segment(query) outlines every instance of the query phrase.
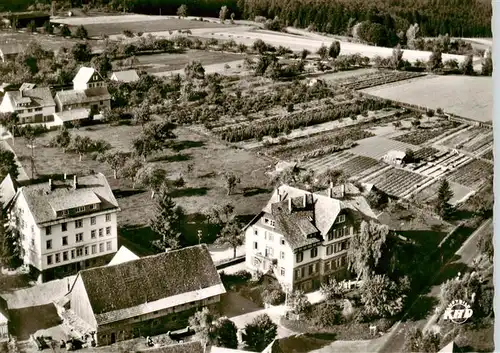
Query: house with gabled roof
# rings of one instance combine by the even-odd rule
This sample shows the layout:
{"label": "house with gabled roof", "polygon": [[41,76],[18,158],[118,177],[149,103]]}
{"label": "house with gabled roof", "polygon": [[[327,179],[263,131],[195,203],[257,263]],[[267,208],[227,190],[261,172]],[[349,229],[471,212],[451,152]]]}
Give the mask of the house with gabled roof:
{"label": "house with gabled roof", "polygon": [[365,198],[357,188],[344,185],[337,187],[330,186],[327,190],[313,193],[283,184],[276,189],[265,207],[244,229],[246,242],[246,265],[250,270],[273,274],[286,290],[300,289],[306,292],[319,289],[321,283],[327,282],[331,278],[341,279],[346,276],[347,254],[351,237],[357,232],[362,220],[377,219]]}
{"label": "house with gabled roof", "polygon": [[21,246],[21,256],[24,264],[29,266],[38,277],[38,282],[43,282],[77,273],[81,269],[108,264],[117,249],[117,214],[120,209],[106,178],[102,173],[68,177],[45,181],[36,181],[31,184],[19,187],[8,209],[11,226],[19,234]]}
{"label": "house with gabled roof", "polygon": [[106,108],[110,108],[110,103],[111,97],[104,79],[96,70],[90,67],[81,67],[73,80],[73,90],[60,91],[56,93],[55,100],[57,108],[57,112],[70,111],[77,109],[88,109],[94,112],[101,112]]}
{"label": "house with gabled roof", "polygon": [[110,80],[115,81],[129,83],[138,81],[140,78],[137,72],[137,71],[132,69],[132,70],[117,71],[115,72],[111,75]]}
{"label": "house with gabled roof", "polygon": [[87,269],[79,272],[69,294],[70,298],[70,310],[89,325],[95,333],[97,345],[101,346],[141,336],[151,336],[186,327],[190,316],[196,311],[208,306],[213,310],[217,309],[221,297],[226,291],[206,245],[202,244],[121,263],[113,266],[106,266]]}
{"label": "house with gabled roof", "polygon": [[18,54],[23,52],[26,48],[26,45],[23,45],[17,42],[14,42],[10,43],[4,43],[0,44],[0,60],[3,62],[10,60],[14,60],[17,56]]}
{"label": "house with gabled roof", "polygon": [[0,112],[4,113],[11,112],[11,113],[16,112],[18,115],[20,124],[39,123],[48,123],[53,122],[56,105],[49,87],[34,87],[30,84],[23,84],[18,91],[7,91],[4,95],[1,103],[0,104]]}

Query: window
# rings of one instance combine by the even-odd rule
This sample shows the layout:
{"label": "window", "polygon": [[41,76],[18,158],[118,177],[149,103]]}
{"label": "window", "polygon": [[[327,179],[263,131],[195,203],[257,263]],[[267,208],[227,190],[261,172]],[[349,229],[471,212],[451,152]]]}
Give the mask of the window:
{"label": "window", "polygon": [[299,270],[301,270],[301,276],[299,277],[305,277],[305,267],[303,267]]}
{"label": "window", "polygon": [[308,274],[310,275],[314,273],[314,265],[309,265],[308,268]]}
{"label": "window", "polygon": [[334,239],[334,230],[331,230],[328,234],[328,241],[330,241]]}
{"label": "window", "polygon": [[255,229],[254,231],[254,235],[258,236],[258,230]]}
{"label": "window", "polygon": [[111,227],[106,227],[106,235],[111,235]]}
{"label": "window", "polygon": [[60,262],[60,254],[58,253],[56,254],[55,255],[55,262],[58,263]]}
{"label": "window", "polygon": [[52,234],[51,230],[51,226],[48,226],[44,229],[46,229],[46,235],[51,235]]}
{"label": "window", "polygon": [[303,261],[303,254],[304,253],[300,252],[296,254],[296,262],[299,263]]}
{"label": "window", "polygon": [[91,239],[95,239],[96,237],[96,230],[91,230]]}
{"label": "window", "polygon": [[112,221],[111,220],[111,214],[106,214],[105,217],[106,222]]}
{"label": "window", "polygon": [[74,259],[75,257],[75,250],[73,250],[75,249],[71,250],[71,258]]}
{"label": "window", "polygon": [[35,239],[33,238],[31,238],[31,245],[34,246],[35,246]]}
{"label": "window", "polygon": [[280,269],[280,272],[281,276],[285,276],[285,270],[282,266]]}
{"label": "window", "polygon": [[100,102],[100,105],[104,104],[103,103],[102,99]]}
{"label": "window", "polygon": [[255,267],[259,267],[260,266],[260,262],[258,258],[257,257],[253,257],[253,264]]}
{"label": "window", "polygon": [[76,220],[75,223],[75,228],[82,228],[83,226],[83,221],[81,220]]}
{"label": "window", "polygon": [[330,271],[330,261],[326,262],[325,261],[324,267],[324,271],[326,272]]}
{"label": "window", "polygon": [[96,223],[96,217],[91,217],[90,220],[91,225],[95,225]]}
{"label": "window", "polygon": [[52,249],[52,240],[47,240],[46,243],[46,249]]}
{"label": "window", "polygon": [[83,233],[77,233],[75,237],[76,239],[76,243],[82,242],[83,240]]}
{"label": "window", "polygon": [[67,231],[67,223],[62,223],[61,226],[62,233],[63,232]]}
{"label": "window", "polygon": [[63,261],[67,261],[68,259],[68,252],[66,251],[64,252],[63,253]]}
{"label": "window", "polygon": [[84,252],[85,256],[88,256],[89,254],[89,247],[88,246],[84,248]]}
{"label": "window", "polygon": [[296,269],[295,272],[295,278],[298,279],[300,278],[300,272],[301,274],[300,269]]}
{"label": "window", "polygon": [[327,245],[326,254],[327,255],[331,255],[333,252],[333,245],[329,245],[328,247]]}
{"label": "window", "polygon": [[336,224],[337,223],[341,223],[345,222],[345,215],[341,214],[343,215],[339,215],[337,218]]}
{"label": "window", "polygon": [[68,238],[69,237],[65,236],[63,237],[62,238],[62,245],[64,246],[68,245]]}
{"label": "window", "polygon": [[106,249],[107,251],[111,251],[112,249],[112,243],[113,242],[110,241],[106,242]]}
{"label": "window", "polygon": [[93,244],[95,245],[92,245],[91,249],[91,253],[94,254],[98,253],[97,252],[97,245]]}
{"label": "window", "polygon": [[275,227],[275,221],[274,220],[270,220],[270,225],[271,227]]}
{"label": "window", "polygon": [[258,244],[259,243],[255,242],[253,244],[253,249],[257,250],[258,248]]}
{"label": "window", "polygon": [[76,256],[79,257],[83,256],[83,248],[77,248],[76,251]]}
{"label": "window", "polygon": [[281,245],[285,245],[285,239],[283,238],[281,238]]}
{"label": "window", "polygon": [[103,235],[103,228],[100,228],[99,231],[99,237],[102,237]]}
{"label": "window", "polygon": [[264,218],[264,224],[269,224],[269,219],[268,218]]}
{"label": "window", "polygon": [[273,234],[269,233],[269,235],[268,240],[273,241],[274,237],[273,239]]}
{"label": "window", "polygon": [[284,251],[280,251],[280,259],[284,259],[285,258],[285,254]]}
{"label": "window", "polygon": [[90,204],[90,209],[93,210],[97,209],[98,208],[98,204],[92,204],[91,206]]}
{"label": "window", "polygon": [[33,224],[31,227],[31,233],[34,234],[35,232]]}
{"label": "window", "polygon": [[104,243],[100,243],[102,244],[99,244],[99,252],[104,252]]}
{"label": "window", "polygon": [[273,248],[271,247],[266,247],[265,252],[265,256],[268,257],[273,257],[274,253]]}
{"label": "window", "polygon": [[314,248],[312,248],[310,252],[310,257],[313,258],[317,257],[318,253],[318,248],[316,247]]}
{"label": "window", "polygon": [[78,207],[74,210],[76,210],[76,212],[81,212],[85,211],[85,206],[82,206]]}
{"label": "window", "polygon": [[47,265],[51,265],[52,263],[52,255],[48,255],[47,258]]}

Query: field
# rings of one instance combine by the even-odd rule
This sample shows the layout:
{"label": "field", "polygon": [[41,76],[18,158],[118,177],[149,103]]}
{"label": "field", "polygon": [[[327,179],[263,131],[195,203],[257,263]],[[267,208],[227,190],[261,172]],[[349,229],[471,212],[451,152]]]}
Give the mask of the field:
{"label": "field", "polygon": [[447,131],[456,128],[461,124],[455,122],[449,121],[445,121],[437,126],[421,128],[415,130],[410,132],[393,138],[394,140],[410,144],[417,145],[421,145],[441,135]]}
{"label": "field", "polygon": [[383,98],[433,109],[443,108],[444,112],[473,120],[484,122],[491,122],[493,109],[493,79],[490,77],[451,76],[431,76],[409,80],[382,86],[378,86],[362,90],[363,92]]}
{"label": "field", "polygon": [[395,168],[390,168],[377,175],[374,175],[364,179],[363,182],[374,184],[377,188],[394,197],[402,197],[408,194],[419,186],[421,186],[431,179],[429,178],[403,169]]}
{"label": "field", "polygon": [[404,151],[411,149],[417,151],[419,147],[411,144],[405,143],[382,137],[375,136],[369,138],[358,141],[358,145],[352,148],[351,152],[358,155],[369,157],[374,159],[379,160],[391,150]]}
{"label": "field", "polygon": [[127,16],[111,16],[91,17],[71,18],[57,19],[52,22],[65,23],[72,28],[83,24],[87,30],[90,37],[106,35],[114,35],[121,34],[126,30],[132,31],[133,33],[142,32],[146,33],[166,31],[173,31],[185,29],[231,27],[231,25],[220,24],[204,21],[198,21],[156,16],[134,15]]}
{"label": "field", "polygon": [[441,142],[441,144],[450,148],[456,149],[460,149],[468,152],[473,153],[479,152],[480,155],[485,149],[490,149],[493,144],[493,133],[492,129],[484,128],[470,128]]}
{"label": "field", "polygon": [[[415,200],[419,202],[431,204],[432,202],[436,200],[438,191],[440,184],[438,180],[435,182],[418,192],[415,196]],[[449,182],[451,189],[453,193],[453,197],[450,199],[450,204],[454,205],[475,191],[472,189],[454,182]]]}
{"label": "field", "polygon": [[233,61],[242,60],[242,56],[234,53],[226,53],[215,51],[188,50],[184,53],[166,53],[147,55],[141,55],[136,57],[140,63],[134,68],[145,70],[149,73],[156,73],[179,70],[184,69],[185,65],[191,61],[195,60],[200,62],[204,66],[222,63],[222,64]]}
{"label": "field", "polygon": [[487,180],[493,176],[493,164],[480,160],[473,160],[472,162],[465,165],[458,169],[448,176],[449,180],[471,188],[476,190],[480,188]]}

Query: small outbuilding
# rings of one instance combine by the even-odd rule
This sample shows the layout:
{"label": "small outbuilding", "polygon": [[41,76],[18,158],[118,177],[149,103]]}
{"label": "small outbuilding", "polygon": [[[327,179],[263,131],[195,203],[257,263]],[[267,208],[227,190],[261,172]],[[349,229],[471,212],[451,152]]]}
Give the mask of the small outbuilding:
{"label": "small outbuilding", "polygon": [[401,165],[406,162],[405,161],[406,153],[402,151],[394,150],[390,150],[382,159],[383,161],[389,164],[397,165]]}
{"label": "small outbuilding", "polygon": [[114,72],[113,73],[110,78],[113,81],[124,82],[126,83],[135,82],[139,80],[139,76],[136,70],[126,70],[122,71],[118,71]]}

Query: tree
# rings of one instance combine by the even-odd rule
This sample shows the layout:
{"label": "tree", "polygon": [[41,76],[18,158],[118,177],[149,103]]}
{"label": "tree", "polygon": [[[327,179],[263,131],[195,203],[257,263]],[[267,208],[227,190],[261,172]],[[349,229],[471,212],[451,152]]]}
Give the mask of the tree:
{"label": "tree", "polygon": [[54,32],[54,28],[51,24],[50,21],[46,21],[45,23],[44,21],[44,27],[43,25],[44,31],[47,34],[53,34]]}
{"label": "tree", "polygon": [[65,24],[61,27],[60,28],[60,35],[63,37],[71,37],[71,31],[67,25]]}
{"label": "tree", "polygon": [[134,190],[136,184],[138,180],[138,176],[139,176],[138,172],[143,166],[143,164],[139,159],[135,158],[129,158],[125,163],[122,169],[122,177],[129,180],[133,183],[132,187]]}
{"label": "tree", "polygon": [[111,61],[106,54],[102,54],[104,55],[99,55],[92,58],[90,62],[91,66],[104,77],[107,77],[108,73],[112,71],[113,67],[112,68],[112,63]]}
{"label": "tree", "polygon": [[177,16],[180,18],[184,18],[188,16],[188,9],[186,5],[184,4],[182,4],[177,10]]}
{"label": "tree", "polygon": [[395,70],[400,70],[403,65],[403,56],[404,52],[401,49],[401,47],[399,43],[396,47],[396,48],[393,49],[391,59],[391,67]]}
{"label": "tree", "polygon": [[481,74],[484,76],[492,76],[493,69],[492,56],[491,50],[487,50],[485,56],[482,63]]}
{"label": "tree", "polygon": [[405,150],[405,162],[408,163],[413,163],[415,160],[415,154],[413,150],[409,148]]}
{"label": "tree", "polygon": [[6,227],[7,221],[3,203],[0,200],[0,269],[11,264],[12,254],[11,248],[12,250],[11,241],[10,237],[8,233],[8,227]]}
{"label": "tree", "polygon": [[234,24],[235,15],[234,11],[232,14],[231,12],[230,19],[230,23],[233,24]]}
{"label": "tree", "polygon": [[223,172],[223,177],[228,196],[232,194],[234,191],[237,185],[241,182],[240,178],[233,173],[231,172]]}
{"label": "tree", "polygon": [[238,348],[238,339],[237,334],[238,330],[234,322],[225,317],[223,317],[216,320],[214,324],[213,335],[213,343],[215,346],[228,348],[233,349]]}
{"label": "tree", "polygon": [[403,352],[407,353],[422,352],[431,353],[435,353],[439,351],[439,348],[441,339],[439,334],[432,331],[426,331],[424,334],[419,327],[415,327],[405,332],[405,340],[403,348]]}
{"label": "tree", "polygon": [[223,5],[225,6],[222,6],[219,12],[219,18],[221,23],[224,23],[227,16],[228,10],[227,6]]}
{"label": "tree", "polygon": [[407,42],[408,48],[413,49],[414,47],[414,41],[418,38],[420,29],[418,24],[416,23],[414,24],[409,26],[409,27],[406,33]]}
{"label": "tree", "polygon": [[146,102],[140,105],[140,106],[133,109],[133,120],[135,124],[140,124],[144,132],[145,124],[151,121],[152,120],[152,116],[150,108],[150,105]]}
{"label": "tree", "polygon": [[195,60],[190,62],[185,66],[184,71],[186,75],[187,78],[204,79],[205,75],[205,70],[201,63]]}
{"label": "tree", "polygon": [[78,154],[79,156],[79,160],[81,163],[83,155],[88,153],[92,151],[93,143],[93,141],[87,136],[83,137],[79,135],[77,135],[71,142],[68,149]]}
{"label": "tree", "polygon": [[401,312],[403,308],[405,295],[401,291],[397,284],[389,279],[386,275],[375,275],[364,280],[360,290],[361,294],[361,301],[364,305],[364,312],[367,316],[374,317],[386,317],[393,316]]}
{"label": "tree", "polygon": [[14,181],[18,178],[19,174],[19,170],[18,165],[16,162],[16,158],[15,154],[11,151],[0,147],[0,179],[5,178],[9,173]]}
{"label": "tree", "polygon": [[233,249],[233,258],[236,258],[236,251],[238,247],[244,245],[245,239],[244,234],[241,230],[240,226],[237,222],[233,220],[226,224],[225,225],[220,232],[216,240],[217,244],[225,245],[226,244],[230,245]]}
{"label": "tree", "polygon": [[30,21],[27,26],[27,30],[32,33],[37,32],[37,28],[35,22],[36,21]]}
{"label": "tree", "polygon": [[328,52],[328,56],[333,59],[337,58],[339,56],[341,49],[340,42],[338,41],[333,41],[330,46]]}
{"label": "tree", "polygon": [[304,292],[299,290],[296,290],[291,293],[290,294],[288,298],[288,303],[287,303],[290,308],[292,313],[297,315],[307,313],[311,308],[311,304],[308,299]]}
{"label": "tree", "polygon": [[181,222],[183,218],[183,210],[178,206],[175,203],[169,195],[166,188],[161,188],[158,193],[155,205],[153,218],[150,219],[150,225],[152,230],[162,236],[162,241],[163,245],[172,249],[177,249],[182,245]]}
{"label": "tree", "polygon": [[88,43],[77,43],[72,47],[71,51],[73,58],[76,62],[85,63],[90,61],[91,57],[91,51],[89,46]]}
{"label": "tree", "polygon": [[194,315],[189,318],[189,324],[190,328],[194,330],[197,340],[201,341],[203,345],[208,344],[212,344],[215,337],[214,332],[214,325],[217,318],[215,314],[211,312],[206,306],[203,309],[195,312]]}
{"label": "tree", "polygon": [[437,47],[435,47],[431,54],[427,65],[429,70],[433,72],[442,69],[443,65],[442,58],[442,54],[441,50]]}
{"label": "tree", "polygon": [[70,146],[71,142],[71,135],[69,131],[66,127],[62,126],[57,135],[52,139],[51,144],[53,146],[63,149],[63,153],[66,153],[67,148]]}
{"label": "tree", "polygon": [[468,54],[465,59],[460,65],[460,71],[465,75],[474,75],[473,58],[472,54]]}
{"label": "tree", "polygon": [[147,165],[136,172],[138,173],[137,178],[137,182],[145,187],[149,188],[151,191],[151,198],[153,199],[156,192],[162,190],[164,185],[167,178],[167,173],[164,169],[153,167],[155,166]]}
{"label": "tree", "polygon": [[452,191],[448,181],[446,179],[442,179],[438,190],[438,194],[435,207],[436,213],[444,219],[447,219],[450,215],[452,210],[451,206],[449,202],[453,196],[453,191]]}
{"label": "tree", "polygon": [[347,253],[347,257],[349,269],[354,270],[359,278],[365,278],[369,277],[376,267],[382,255],[382,250],[390,230],[387,225],[383,225],[372,220],[368,222],[363,220],[360,226],[360,231],[355,233],[351,240]]}
{"label": "tree", "polygon": [[320,290],[321,294],[325,297],[326,301],[334,301],[338,300],[343,299],[346,293],[345,289],[333,278],[326,283],[322,283],[321,286]]}
{"label": "tree", "polygon": [[494,253],[493,236],[493,232],[489,231],[487,232],[483,232],[479,240],[478,239],[477,247],[480,252],[485,255],[490,262],[493,263]]}
{"label": "tree", "polygon": [[325,45],[321,45],[321,47],[317,50],[317,54],[320,56],[321,60],[325,60],[327,58],[328,54],[328,49]]}
{"label": "tree", "polygon": [[206,215],[208,220],[212,223],[218,225],[222,227],[226,224],[231,222],[234,218],[234,206],[229,203],[222,205],[216,205],[209,210]]}
{"label": "tree", "polygon": [[0,113],[0,121],[1,125],[5,127],[11,134],[13,140],[13,144],[15,144],[15,139],[14,141],[16,131],[18,130],[19,118],[18,113],[14,112],[9,112],[5,113]]}
{"label": "tree", "polygon": [[305,60],[310,53],[310,51],[306,49],[303,49],[301,52],[300,56],[302,60]]}
{"label": "tree", "polygon": [[75,33],[75,37],[82,39],[87,39],[88,37],[88,33],[86,29],[83,25],[80,25],[77,29]]}
{"label": "tree", "polygon": [[248,349],[252,351],[259,352],[263,351],[277,336],[277,326],[271,319],[267,314],[262,314],[256,317],[255,317],[253,321],[245,326],[245,333],[244,340]]}
{"label": "tree", "polygon": [[117,175],[119,170],[120,170],[124,167],[128,157],[128,154],[124,152],[119,151],[115,151],[113,152],[106,153],[100,155],[99,160],[100,162],[104,162],[106,163],[112,168],[113,172],[114,179],[117,179]]}

